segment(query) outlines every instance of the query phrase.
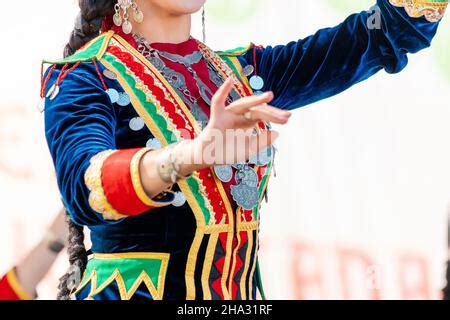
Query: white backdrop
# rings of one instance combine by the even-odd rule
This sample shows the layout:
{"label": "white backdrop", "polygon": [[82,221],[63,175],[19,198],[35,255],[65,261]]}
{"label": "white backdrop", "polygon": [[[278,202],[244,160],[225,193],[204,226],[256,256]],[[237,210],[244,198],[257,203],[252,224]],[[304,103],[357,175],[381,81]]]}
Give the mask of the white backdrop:
{"label": "white backdrop", "polygon": [[[263,206],[261,267],[268,297],[294,299],[307,298],[383,298],[439,298],[439,291],[444,284],[444,263],[447,257],[446,238],[450,183],[448,139],[450,135],[450,84],[437,61],[437,49],[424,51],[410,58],[410,66],[399,75],[389,76],[382,73],[336,97],[296,111],[288,127],[281,129],[276,167],[278,176],[270,185],[269,204]],[[43,120],[37,109],[39,90],[40,58],[59,56],[77,11],[74,1],[41,0],[27,2],[26,6],[17,9],[17,3],[8,2],[3,5],[5,12],[21,11],[21,19],[17,20],[17,15],[8,15],[0,34],[4,44],[0,53],[2,76],[0,80],[0,273],[17,261],[41,235],[43,229],[58,209],[59,203],[52,166],[43,135]],[[216,49],[235,47],[251,41],[261,45],[285,43],[308,35],[320,28],[337,24],[355,9],[367,9],[369,1],[358,1],[346,10],[336,10],[336,0],[323,0],[311,2],[288,0],[209,0],[207,20],[209,45]],[[61,258],[40,288],[40,298],[54,298],[56,278],[64,272],[66,257]],[[448,16],[443,23],[437,42],[449,34],[450,22]],[[196,17],[194,23],[194,35],[200,35],[200,19]]]}

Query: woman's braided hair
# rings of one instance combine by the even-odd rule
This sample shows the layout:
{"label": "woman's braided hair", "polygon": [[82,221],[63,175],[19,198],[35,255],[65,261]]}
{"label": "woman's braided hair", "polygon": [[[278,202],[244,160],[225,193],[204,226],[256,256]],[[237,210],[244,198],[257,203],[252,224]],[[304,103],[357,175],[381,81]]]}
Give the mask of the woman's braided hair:
{"label": "woman's braided hair", "polygon": [[[114,6],[118,0],[79,0],[80,12],[76,20],[74,29],[72,33],[69,41],[64,50],[64,57],[70,56],[88,42],[98,36],[101,30],[104,17],[111,15],[114,11]],[[58,287],[59,291],[57,297],[58,300],[70,300],[72,294],[78,286],[87,264],[87,252],[84,243],[84,227],[77,225],[68,214],[66,220],[69,228],[68,251],[70,266],[69,270],[64,276],[60,278],[60,282]]]}
{"label": "woman's braided hair", "polygon": [[80,283],[83,274],[87,264],[87,252],[84,243],[84,232],[82,227],[75,224],[71,217],[67,213],[66,221],[69,229],[68,244],[68,251],[70,267],[68,271],[64,276],[60,278],[60,282],[58,287],[59,291],[57,297],[58,300],[70,300],[72,294],[77,288]]}
{"label": "woman's braided hair", "polygon": [[86,43],[98,36],[101,30],[103,19],[105,17],[113,14],[115,5],[117,1],[115,0],[79,0],[80,12],[76,19],[75,26],[68,43],[64,50],[64,58],[73,54]]}

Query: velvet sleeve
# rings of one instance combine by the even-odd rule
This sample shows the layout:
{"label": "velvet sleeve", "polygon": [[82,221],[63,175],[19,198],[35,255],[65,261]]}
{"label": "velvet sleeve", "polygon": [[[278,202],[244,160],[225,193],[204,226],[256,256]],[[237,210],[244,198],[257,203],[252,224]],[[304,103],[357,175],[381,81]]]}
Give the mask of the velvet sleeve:
{"label": "velvet sleeve", "polygon": [[340,93],[353,85],[366,79],[383,69],[389,73],[399,73],[408,63],[408,53],[414,53],[429,46],[437,30],[439,20],[445,11],[447,0],[428,1],[410,0],[378,0],[376,6],[369,10],[349,16],[344,22],[335,27],[322,29],[313,35],[286,45],[262,48],[254,48],[255,52],[248,52],[244,57],[244,63],[256,64],[259,74],[265,81],[264,90],[272,90],[276,98],[273,104],[283,109],[293,109],[304,106]]}
{"label": "velvet sleeve", "polygon": [[144,148],[121,150],[116,149],[115,135],[117,118],[114,107],[93,65],[88,63],[84,63],[67,74],[59,85],[59,94],[50,98],[51,86],[59,81],[61,69],[55,69],[49,78],[46,92],[48,96],[45,103],[45,130],[47,142],[55,166],[58,185],[65,205],[75,222],[82,225],[94,225],[102,223],[106,220],[119,220],[126,217],[141,214],[155,207],[167,205],[167,203],[154,201],[146,197],[140,183],[139,170],[139,160],[149,150]]}

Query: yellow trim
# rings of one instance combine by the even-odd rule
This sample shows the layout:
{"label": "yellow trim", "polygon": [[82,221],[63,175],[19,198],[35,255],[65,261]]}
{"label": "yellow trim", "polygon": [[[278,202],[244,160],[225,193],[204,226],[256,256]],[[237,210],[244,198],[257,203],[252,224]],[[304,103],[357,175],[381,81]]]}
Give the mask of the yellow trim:
{"label": "yellow trim", "polygon": [[429,22],[436,22],[440,21],[443,17],[449,2],[438,2],[419,0],[388,0],[392,5],[398,7],[403,7],[407,13],[411,17],[416,18],[424,16]]}
{"label": "yellow trim", "polygon": [[217,246],[219,233],[214,233],[210,237],[206,252],[205,259],[203,266],[202,275],[202,279],[201,279],[203,291],[203,300],[212,300],[211,291],[209,283],[210,275],[215,252]]}
{"label": "yellow trim", "polygon": [[246,300],[247,299],[246,294],[246,282],[247,276],[250,266],[251,256],[253,244],[253,232],[249,230],[250,231],[247,231],[248,240],[248,244],[245,261],[244,269],[241,277],[240,286],[241,296],[242,300]]}
{"label": "yellow trim", "polygon": [[256,232],[256,236],[255,238],[256,244],[255,248],[253,265],[251,269],[249,280],[249,295],[248,299],[251,300],[253,295],[253,279],[256,268],[258,258],[259,244],[259,231],[257,228]]}
{"label": "yellow trim", "polygon": [[21,300],[32,300],[35,298],[27,292],[22,286],[17,278],[17,276],[15,270],[16,269],[12,269],[6,274],[6,278],[8,282],[12,289],[19,298]]}
{"label": "yellow trim", "polygon": [[235,272],[237,260],[237,256],[239,248],[241,244],[241,238],[239,228],[240,230],[241,216],[241,208],[237,208],[236,215],[236,233],[237,243],[235,248],[232,253],[232,259],[233,263],[231,269],[231,271],[228,277],[228,289],[231,296],[232,298],[232,284],[235,276]]}
{"label": "yellow trim", "polygon": [[[204,234],[204,229],[200,227],[205,226],[205,221],[200,208],[196,202],[194,195],[191,193],[186,181],[179,181],[179,187],[186,196],[188,202],[193,210],[197,223],[197,230],[190,250],[186,267],[186,274],[187,300],[195,299],[195,281],[194,277],[198,251],[200,247]],[[196,134],[198,134],[202,131],[187,107],[168,82],[152,64],[127,42],[118,35],[114,35],[113,38],[143,64],[151,70],[174,98],[179,106],[187,116]],[[233,234],[233,213],[231,205],[220,181],[216,179],[216,184],[225,204],[231,224],[228,229],[227,256],[225,260],[223,284],[224,294],[229,299],[229,294],[226,289],[226,279],[229,268]],[[154,124],[150,117],[134,94],[129,94],[132,99],[132,103],[136,110],[152,133],[161,141],[166,145],[168,144],[160,131]],[[132,93],[131,88],[127,85],[122,76],[119,75],[119,82],[127,93]],[[100,61],[110,70],[114,69],[104,58]],[[232,73],[237,80],[236,85],[239,81],[234,73]]]}
{"label": "yellow trim", "polygon": [[254,47],[254,43],[250,43],[244,47],[243,48],[242,50],[234,51],[233,50],[229,51],[225,50],[226,51],[216,51],[217,54],[223,56],[238,56],[243,54],[247,52]]}
{"label": "yellow trim", "polygon": [[[200,207],[199,206],[186,181],[182,180],[177,183],[185,196],[194,214],[197,224],[197,228],[189,254],[186,269],[186,275],[185,275],[187,291],[187,300],[195,300],[195,280],[194,278],[197,255],[199,249],[203,238],[202,228],[199,227],[205,227],[205,221]],[[116,74],[118,75],[118,82],[129,95],[133,106],[139,115],[144,121],[146,125],[155,137],[161,141],[164,146],[168,146],[168,143],[161,131],[155,124],[139,100],[135,95],[133,91],[121,74],[110,64],[103,57],[100,61],[104,66],[110,70],[116,70]]]}
{"label": "yellow trim", "polygon": [[102,168],[104,163],[106,159],[118,150],[107,150],[96,155],[90,159],[90,165],[86,171],[84,177],[85,183],[90,192],[89,199],[89,203],[92,209],[97,212],[101,214],[106,220],[110,220],[114,221],[126,218],[126,216],[121,214],[114,209],[108,201],[106,197],[105,192],[103,188],[101,176],[102,172]]}
{"label": "yellow trim", "polygon": [[192,114],[188,108],[173,88],[159,71],[138,51],[125,40],[117,34],[114,34],[113,38],[119,43],[127,50],[137,59],[143,64],[151,70],[158,79],[170,93],[173,98],[175,99],[178,106],[182,109],[184,113],[188,118],[193,128],[195,133],[198,134],[202,131],[199,125]]}
{"label": "yellow trim", "polygon": [[257,221],[253,221],[249,222],[241,222],[239,225],[237,230],[240,231],[252,231],[257,230],[259,226],[259,222]]}
{"label": "yellow trim", "polygon": [[144,283],[152,296],[154,300],[162,300],[164,293],[165,282],[170,254],[160,253],[135,253],[132,252],[128,253],[106,254],[99,254],[97,253],[93,255],[94,259],[106,260],[125,259],[156,259],[161,260],[161,266],[159,271],[157,289],[148,274],[143,270],[128,292],[123,278],[118,269],[116,269],[110,277],[99,287],[97,287],[98,283],[97,271],[94,269],[87,279],[82,282],[75,293],[77,293],[83,289],[90,281],[91,287],[88,297],[90,298],[95,296],[101,292],[114,281],[116,281],[118,287],[121,300],[130,300],[136,292],[140,285]]}
{"label": "yellow trim", "polygon": [[169,201],[156,201],[150,198],[145,191],[142,185],[140,171],[140,165],[142,157],[147,153],[154,149],[144,148],[137,152],[133,157],[130,163],[130,171],[133,187],[136,194],[142,203],[148,206],[153,207],[164,207],[169,205],[173,202]]}
{"label": "yellow trim", "polygon": [[203,232],[206,234],[213,234],[227,232],[230,230],[229,225],[225,224],[221,224],[217,225],[210,225],[205,227]]}

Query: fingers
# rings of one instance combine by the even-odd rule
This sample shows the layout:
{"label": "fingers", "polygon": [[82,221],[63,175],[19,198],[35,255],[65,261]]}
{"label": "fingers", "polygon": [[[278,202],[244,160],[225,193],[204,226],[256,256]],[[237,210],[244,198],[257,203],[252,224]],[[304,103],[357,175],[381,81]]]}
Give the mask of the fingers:
{"label": "fingers", "polygon": [[252,107],[249,112],[250,114],[246,116],[249,117],[253,120],[263,121],[268,122],[272,122],[278,124],[286,124],[291,116],[291,112],[283,110],[267,105],[261,105],[263,106]]}
{"label": "fingers", "polygon": [[211,111],[214,112],[219,110],[225,107],[226,101],[231,91],[233,83],[233,80],[229,77],[218,90],[215,94],[212,99],[211,107]]}
{"label": "fingers", "polygon": [[268,103],[273,100],[274,96],[272,92],[267,92],[265,93],[260,95],[244,97],[234,102],[227,107],[226,106],[226,110],[231,112],[235,114],[243,114],[249,110],[251,108],[259,105]]}

